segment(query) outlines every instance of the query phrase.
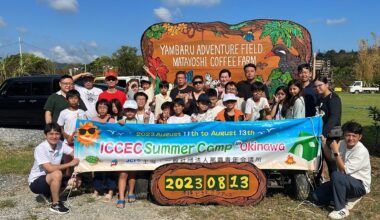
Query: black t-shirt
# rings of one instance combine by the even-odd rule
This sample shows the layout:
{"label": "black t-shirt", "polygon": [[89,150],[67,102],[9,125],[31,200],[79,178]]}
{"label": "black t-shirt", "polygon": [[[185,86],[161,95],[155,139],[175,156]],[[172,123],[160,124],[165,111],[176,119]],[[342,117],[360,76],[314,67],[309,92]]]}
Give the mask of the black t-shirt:
{"label": "black t-shirt", "polygon": [[190,86],[187,86],[187,87],[181,90],[178,89],[178,87],[172,89],[170,93],[170,96],[173,101],[179,93],[183,94],[191,92],[195,91],[194,90],[194,88]]}
{"label": "black t-shirt", "polygon": [[325,137],[327,137],[327,134],[335,127],[333,126],[337,126],[341,125],[341,120],[342,106],[340,97],[335,93],[333,91],[332,93],[325,97],[320,97],[317,103],[317,111],[321,116],[322,114],[323,126],[323,132],[322,132]]}
{"label": "black t-shirt", "polygon": [[[245,101],[250,98],[252,97],[252,93],[251,88],[252,84],[248,81],[246,80],[242,80],[244,81],[240,81],[237,85],[238,95],[238,97],[244,98]],[[269,92],[267,87],[264,83],[264,87],[266,98],[269,99]]]}

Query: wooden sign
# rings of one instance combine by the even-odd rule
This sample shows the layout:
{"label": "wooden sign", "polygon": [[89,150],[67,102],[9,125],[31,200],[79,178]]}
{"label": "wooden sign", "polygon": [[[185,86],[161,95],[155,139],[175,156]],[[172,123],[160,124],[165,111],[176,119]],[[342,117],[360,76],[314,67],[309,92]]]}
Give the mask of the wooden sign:
{"label": "wooden sign", "polygon": [[223,204],[246,205],[251,205],[256,204],[262,200],[266,192],[266,178],[263,172],[250,163],[198,163],[194,164],[182,163],[176,163],[161,166],[154,171],[152,175],[151,186],[151,191],[154,198],[159,204],[166,205],[210,204]]}
{"label": "wooden sign", "polygon": [[206,79],[206,83],[212,87],[217,84],[220,70],[229,69],[232,73],[232,80],[236,82],[245,79],[243,68],[245,64],[252,63],[256,64],[257,79],[266,83],[275,89],[280,85],[284,84],[291,80],[297,72],[297,65],[304,63],[310,63],[312,56],[312,47],[310,35],[307,29],[300,25],[291,21],[262,19],[246,21],[233,25],[220,22],[198,23],[194,22],[180,23],[158,23],[151,26],[144,32],[141,41],[141,48],[145,64],[149,67],[150,71],[161,80],[166,80],[170,82],[174,82],[176,72],[182,70],[187,72],[187,79],[189,83],[194,75],[203,75]]}

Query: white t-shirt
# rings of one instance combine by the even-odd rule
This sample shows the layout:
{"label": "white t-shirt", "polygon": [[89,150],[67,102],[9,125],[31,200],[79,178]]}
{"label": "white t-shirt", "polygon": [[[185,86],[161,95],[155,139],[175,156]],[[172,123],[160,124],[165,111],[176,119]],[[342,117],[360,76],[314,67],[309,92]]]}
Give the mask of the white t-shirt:
{"label": "white t-shirt", "polygon": [[213,118],[211,114],[207,114],[207,110],[205,113],[193,113],[191,116],[191,118],[193,118],[197,120],[197,122],[207,122],[214,121],[215,117],[214,116]]}
{"label": "white t-shirt", "polygon": [[269,108],[269,104],[267,99],[263,97],[261,97],[258,103],[253,100],[253,98],[249,98],[246,103],[245,109],[245,113],[248,114],[252,114],[251,121],[254,121],[259,119],[260,117],[260,111],[265,108]]}
{"label": "white t-shirt", "polygon": [[79,109],[72,111],[68,109],[65,109],[61,111],[59,116],[57,122],[58,125],[63,126],[64,130],[64,132],[68,134],[68,135],[72,135],[75,131],[76,123],[77,119],[88,119],[85,112],[83,110]]}
{"label": "white t-shirt", "polygon": [[217,105],[213,108],[208,109],[207,113],[206,111],[207,117],[208,118],[212,118],[214,121],[218,113],[224,109],[226,107],[224,107]]}
{"label": "white t-shirt", "polygon": [[103,92],[101,89],[94,87],[91,89],[86,89],[86,88],[81,86],[75,85],[75,89],[80,93],[81,98],[85,105],[87,109],[86,113],[88,116],[88,118],[92,118],[96,116],[97,116],[96,105],[96,103],[98,100],[99,95]]}
{"label": "white t-shirt", "polygon": [[191,117],[189,115],[185,114],[183,114],[185,115],[181,117],[173,116],[169,117],[167,121],[167,124],[171,124],[186,123],[191,123],[192,121],[191,122]]}
{"label": "white t-shirt", "polygon": [[344,163],[345,169],[345,173],[356,179],[361,180],[366,191],[366,193],[370,193],[371,177],[371,167],[370,162],[369,153],[367,149],[360,141],[351,149],[347,149],[346,143],[343,139],[340,143],[340,149],[344,150],[342,156]]}
{"label": "white t-shirt", "polygon": [[155,97],[155,109],[154,113],[156,118],[158,117],[158,115],[162,113],[161,107],[163,103],[168,102],[168,101],[171,102],[172,100],[169,94],[168,94],[165,96],[164,96],[161,94],[157,94]]}
{"label": "white t-shirt", "polygon": [[49,163],[49,162],[54,165],[58,165],[61,164],[61,161],[63,154],[70,155],[73,151],[73,149],[67,146],[62,144],[62,141],[58,141],[58,142],[56,147],[54,151],[46,140],[44,141],[38,145],[34,151],[34,163],[29,176],[28,179],[28,183],[31,184],[34,180],[43,175],[47,175],[47,171],[43,168],[42,164]]}
{"label": "white t-shirt", "polygon": [[[144,124],[144,114],[136,114],[137,123],[140,124]],[[149,120],[148,124],[154,124],[155,122],[155,118],[153,113],[151,111],[149,114]],[[145,112],[147,112],[146,110]]]}
{"label": "white t-shirt", "polygon": [[145,106],[145,109],[149,109],[150,106],[148,105],[152,102],[154,95],[154,89],[152,85],[149,88],[149,89],[143,91],[148,97],[147,102]]}

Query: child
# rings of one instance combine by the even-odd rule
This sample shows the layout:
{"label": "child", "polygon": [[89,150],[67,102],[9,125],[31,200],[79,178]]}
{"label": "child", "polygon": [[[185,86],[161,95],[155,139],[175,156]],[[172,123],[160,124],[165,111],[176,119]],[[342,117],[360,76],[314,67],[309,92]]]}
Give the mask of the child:
{"label": "child", "polygon": [[118,121],[119,123],[123,125],[124,124],[136,124],[138,123],[138,119],[137,121],[136,117],[138,106],[135,100],[128,100],[124,103],[123,107],[124,111],[124,115],[122,119]]}
{"label": "child", "polygon": [[[136,196],[134,195],[135,181],[136,183],[135,176],[135,172],[131,172],[121,171],[119,175],[118,183],[119,193],[119,198],[117,201],[117,208],[124,208],[125,206],[125,195],[127,179],[128,179],[128,193],[127,200],[128,198],[128,203],[132,203],[136,201]],[[132,124],[136,124],[138,123],[136,117],[136,115],[138,107],[136,101],[132,100],[128,100],[124,103],[123,107],[124,109],[124,115],[123,120],[118,121],[121,124],[126,124],[130,123]]]}
{"label": "child", "polygon": [[133,79],[129,80],[129,81],[126,86],[126,92],[125,92],[127,95],[127,100],[129,100],[133,99],[135,93],[137,93],[139,89],[139,80],[137,79]]}
{"label": "child", "polygon": [[216,90],[211,88],[211,89],[206,90],[206,94],[208,95],[209,99],[210,102],[209,107],[206,114],[207,114],[207,118],[210,118],[215,119],[218,113],[224,109],[224,106],[217,105],[218,99],[217,92]]}
{"label": "child", "polygon": [[244,114],[239,110],[235,108],[236,102],[237,102],[237,98],[234,94],[226,93],[223,98],[223,102],[226,108],[218,113],[215,119],[217,121],[233,121],[237,122],[238,121],[244,121]]}
{"label": "child", "polygon": [[195,112],[191,116],[192,122],[199,122],[214,121],[214,118],[213,118],[206,114],[210,104],[209,96],[208,98],[207,94],[201,94],[198,98],[197,103],[196,101],[197,108]]}
{"label": "child", "polygon": [[281,86],[277,88],[274,95],[273,104],[271,112],[271,117],[275,120],[281,120],[285,119],[286,111],[283,110],[287,109],[282,106],[286,105],[288,97],[289,97],[287,87],[285,86]]}
{"label": "child", "polygon": [[110,123],[114,123],[115,121],[115,120],[109,113],[111,109],[110,104],[106,99],[102,99],[97,101],[95,107],[96,107],[97,115],[98,116],[93,117],[92,120],[104,123],[108,122]]}
{"label": "child", "polygon": [[137,105],[137,113],[136,115],[137,123],[144,124],[154,124],[154,114],[148,108],[146,111],[145,107],[148,99],[148,96],[143,92],[139,92],[134,95],[134,100],[136,101]]}
{"label": "child", "polygon": [[168,118],[170,119],[167,120],[167,124],[186,123],[191,123],[191,118],[189,115],[185,114],[184,115],[185,104],[184,100],[181,98],[175,98],[173,102],[173,109],[174,115]]}
{"label": "child", "polygon": [[289,102],[287,107],[286,110],[286,119],[304,118],[305,116],[305,103],[303,98],[301,94],[302,90],[302,84],[300,80],[294,79],[296,80],[291,80],[288,84],[288,89],[290,96]]}
{"label": "child", "polygon": [[265,87],[263,83],[259,82],[254,82],[251,87],[252,97],[247,100],[245,109],[246,117],[246,121],[253,121],[263,119],[265,118],[262,115],[263,111],[265,112],[266,118],[267,119],[271,118],[270,117],[270,111],[269,104],[267,98],[265,98]]}
{"label": "child", "polygon": [[[64,143],[62,144],[65,144],[72,148],[74,147],[74,137],[77,119],[87,119],[87,117],[85,113],[82,109],[78,109],[79,104],[80,96],[79,92],[76,90],[69,90],[66,95],[66,98],[68,102],[69,106],[69,107],[61,111],[58,118],[57,123],[60,127],[61,125],[62,134],[64,137]],[[64,163],[66,163],[70,161],[72,159],[65,157],[64,158]],[[66,173],[66,175],[70,175],[70,172],[67,168]]]}
{"label": "child", "polygon": [[123,117],[123,109],[121,103],[118,99],[113,99],[112,101],[111,99],[110,105],[111,109],[110,113],[111,111],[111,116],[113,117],[115,121],[118,121],[122,119]]}
{"label": "child", "polygon": [[[231,81],[230,81],[225,84],[225,93],[230,93],[235,95],[236,97],[238,93],[237,88],[237,84],[235,82]],[[243,112],[244,112],[245,108],[245,102],[244,98],[238,97],[237,98],[236,108]],[[220,99],[217,104],[223,107],[224,107],[222,99]]]}
{"label": "child", "polygon": [[171,116],[171,107],[172,103],[170,102],[165,102],[161,105],[161,109],[162,113],[160,113],[157,117],[157,124],[167,124],[167,122],[168,118]]}
{"label": "child", "polygon": [[166,81],[161,81],[159,84],[160,94],[155,95],[154,99],[153,100],[152,105],[154,105],[154,113],[156,118],[162,113],[161,106],[163,103],[167,102],[171,102],[172,100],[169,94],[168,95],[169,83]]}
{"label": "child", "polygon": [[[93,181],[94,185],[94,189],[95,189],[93,194],[92,197],[96,199],[100,199],[102,194],[107,190],[108,190],[108,192],[105,196],[103,202],[108,203],[112,200],[113,193],[116,187],[116,183],[115,178],[116,178],[113,172],[95,172],[94,175]],[[109,102],[104,99],[100,99],[102,100],[98,100],[96,104],[96,108],[98,115],[92,118],[92,120],[104,123],[114,123],[115,121],[111,116],[109,113],[110,107]]]}

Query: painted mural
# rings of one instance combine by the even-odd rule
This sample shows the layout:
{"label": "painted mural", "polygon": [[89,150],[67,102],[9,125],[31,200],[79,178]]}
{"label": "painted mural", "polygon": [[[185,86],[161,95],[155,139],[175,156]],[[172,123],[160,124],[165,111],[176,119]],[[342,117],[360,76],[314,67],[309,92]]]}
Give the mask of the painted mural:
{"label": "painted mural", "polygon": [[232,73],[232,80],[236,82],[245,79],[243,70],[243,66],[248,63],[254,63],[257,67],[257,80],[264,82],[270,87],[271,93],[279,86],[288,83],[295,75],[299,64],[310,62],[312,57],[312,46],[310,34],[306,28],[294,22],[283,20],[273,20],[262,19],[245,21],[234,25],[218,22],[199,23],[195,22],[181,23],[158,23],[151,26],[144,32],[141,41],[141,48],[145,64],[158,82],[164,80],[173,82],[177,71],[184,70],[187,74],[187,79],[190,83],[193,75],[204,75],[207,84],[211,87],[215,87],[218,83],[218,75],[221,69],[229,69]]}

